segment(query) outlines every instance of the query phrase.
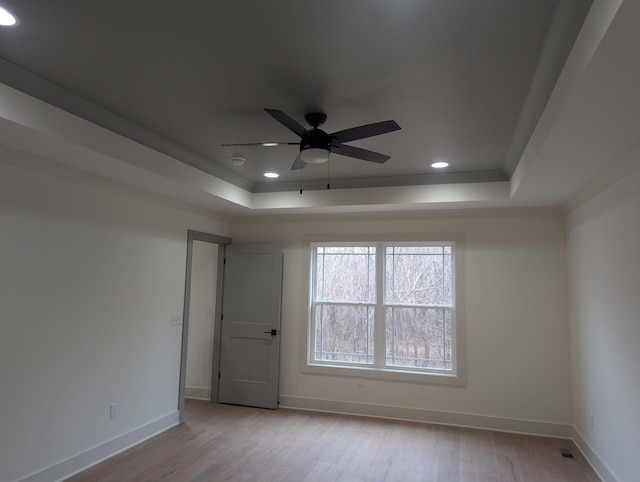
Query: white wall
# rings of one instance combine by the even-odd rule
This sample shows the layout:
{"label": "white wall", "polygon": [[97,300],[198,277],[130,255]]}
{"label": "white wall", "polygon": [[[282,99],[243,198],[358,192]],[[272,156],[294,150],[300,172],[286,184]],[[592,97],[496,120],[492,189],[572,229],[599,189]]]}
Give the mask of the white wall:
{"label": "white wall", "polygon": [[[163,429],[176,420],[182,327],[170,325],[170,315],[183,310],[187,228],[227,236],[226,224],[141,199],[128,198],[112,187],[100,189],[0,163],[0,304],[1,308],[0,365],[0,481],[10,481],[53,467],[33,480],[52,480],[78,468],[78,464],[90,462],[93,456],[105,456],[122,444],[135,442],[138,436]],[[117,419],[109,420],[109,405],[119,403]],[[1,150],[0,161],[7,160],[8,152]],[[89,449],[89,456],[77,456]]]}
{"label": "white wall", "polygon": [[215,311],[215,300],[218,253],[218,245],[213,243],[197,241],[193,242],[188,342],[186,380],[186,398],[210,399],[212,367],[213,343],[213,327]]}
{"label": "white wall", "polygon": [[[182,312],[187,228],[233,237],[234,242],[279,242],[285,246],[280,396],[285,400],[327,407],[395,407],[412,416],[424,410],[426,420],[448,412],[449,421],[562,434],[572,421],[567,295],[565,218],[540,211],[505,211],[393,215],[280,218],[227,224],[149,201],[128,197],[118,190],[97,188],[16,167],[0,164],[0,297],[2,332],[0,339],[0,385],[2,389],[0,420],[0,480],[15,480],[100,447],[111,447],[109,440],[126,440],[126,434],[141,427],[163,428],[176,416],[181,328],[170,326],[170,314]],[[358,389],[354,379],[301,374],[300,367],[306,291],[304,234],[388,233],[463,233],[465,240],[467,384],[464,388],[368,381]],[[573,369],[574,425],[585,441],[622,481],[639,472],[636,457],[622,458],[640,444],[638,366],[638,275],[639,209],[637,172],[571,214],[569,225],[569,258],[573,320]],[[119,417],[109,421],[109,404],[119,403]],[[589,430],[590,414],[595,413],[596,430]]]}
{"label": "white wall", "polygon": [[572,212],[568,219],[568,249],[570,297],[573,385],[573,421],[576,439],[592,460],[605,480],[637,481],[640,473],[640,460],[638,456],[640,444],[640,254],[640,167]]}
{"label": "white wall", "polygon": [[[401,221],[401,215],[382,215],[377,217],[295,218],[288,222],[276,219],[231,224],[233,242],[278,242],[284,244],[284,280],[280,395],[285,404],[330,409],[353,408],[370,413],[404,414],[413,418],[423,409],[425,419],[564,435],[570,436],[571,411],[567,298],[565,220],[562,215],[534,215],[529,211],[454,215],[411,216]],[[463,388],[366,380],[364,388],[357,388],[355,379],[302,374],[300,368],[307,283],[304,277],[304,266],[308,261],[304,253],[303,236],[307,234],[402,233],[463,233],[465,240],[465,262],[464,269],[466,302],[467,385]],[[385,411],[385,407],[413,409]],[[517,421],[544,422],[524,424]],[[377,405],[373,411],[367,404]],[[454,416],[442,416],[453,411]]]}

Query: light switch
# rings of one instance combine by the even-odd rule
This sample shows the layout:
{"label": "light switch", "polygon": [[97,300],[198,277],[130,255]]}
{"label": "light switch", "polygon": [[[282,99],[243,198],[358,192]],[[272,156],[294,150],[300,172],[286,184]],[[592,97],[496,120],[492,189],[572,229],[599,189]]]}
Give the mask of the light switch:
{"label": "light switch", "polygon": [[180,314],[172,314],[171,317],[171,325],[173,326],[177,326],[181,325],[182,321],[182,315]]}

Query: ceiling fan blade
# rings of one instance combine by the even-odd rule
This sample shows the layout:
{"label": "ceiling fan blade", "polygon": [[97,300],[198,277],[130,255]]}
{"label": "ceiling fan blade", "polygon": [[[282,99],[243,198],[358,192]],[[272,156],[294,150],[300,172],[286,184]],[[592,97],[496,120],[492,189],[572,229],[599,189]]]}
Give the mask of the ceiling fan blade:
{"label": "ceiling fan blade", "polygon": [[348,145],[339,145],[335,146],[331,145],[330,149],[332,153],[338,154],[367,161],[379,163],[383,163],[391,157],[386,155],[372,151]]}
{"label": "ceiling fan blade", "polygon": [[395,131],[401,129],[399,125],[393,120],[389,120],[387,121],[379,122],[352,128],[336,132],[329,135],[341,143],[375,136]]}
{"label": "ceiling fan blade", "polygon": [[299,154],[292,165],[291,170],[296,170],[303,169],[306,165],[306,164],[302,159],[300,154]]}
{"label": "ceiling fan blade", "polygon": [[263,146],[267,147],[283,145],[299,145],[299,142],[272,142],[268,141],[266,142],[243,143],[228,143],[222,144],[220,145],[226,147],[235,146]]}
{"label": "ceiling fan blade", "polygon": [[283,112],[279,110],[269,109],[263,109],[275,119],[286,127],[300,137],[303,137],[307,131],[303,126]]}

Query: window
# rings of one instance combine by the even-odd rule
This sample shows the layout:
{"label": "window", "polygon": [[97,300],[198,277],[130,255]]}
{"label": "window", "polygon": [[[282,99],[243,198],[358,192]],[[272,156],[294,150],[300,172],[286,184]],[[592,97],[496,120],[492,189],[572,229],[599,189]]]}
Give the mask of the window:
{"label": "window", "polygon": [[325,373],[357,375],[356,370],[369,370],[368,376],[403,379],[403,375],[409,374],[411,380],[418,380],[417,375],[425,381],[436,376],[441,380],[448,378],[461,383],[462,332],[460,310],[457,300],[461,274],[458,264],[461,253],[460,243],[455,241],[372,243],[311,243],[310,292],[308,352],[307,367],[320,369]]}

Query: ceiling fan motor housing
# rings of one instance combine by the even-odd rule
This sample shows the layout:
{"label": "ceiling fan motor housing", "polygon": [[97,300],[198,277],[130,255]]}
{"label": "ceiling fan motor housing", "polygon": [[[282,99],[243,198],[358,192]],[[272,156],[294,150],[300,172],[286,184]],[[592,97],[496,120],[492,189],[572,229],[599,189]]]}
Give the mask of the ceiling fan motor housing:
{"label": "ceiling fan motor housing", "polygon": [[315,129],[324,124],[328,116],[324,113],[312,112],[310,113],[306,113],[304,117],[308,124],[312,126]]}

